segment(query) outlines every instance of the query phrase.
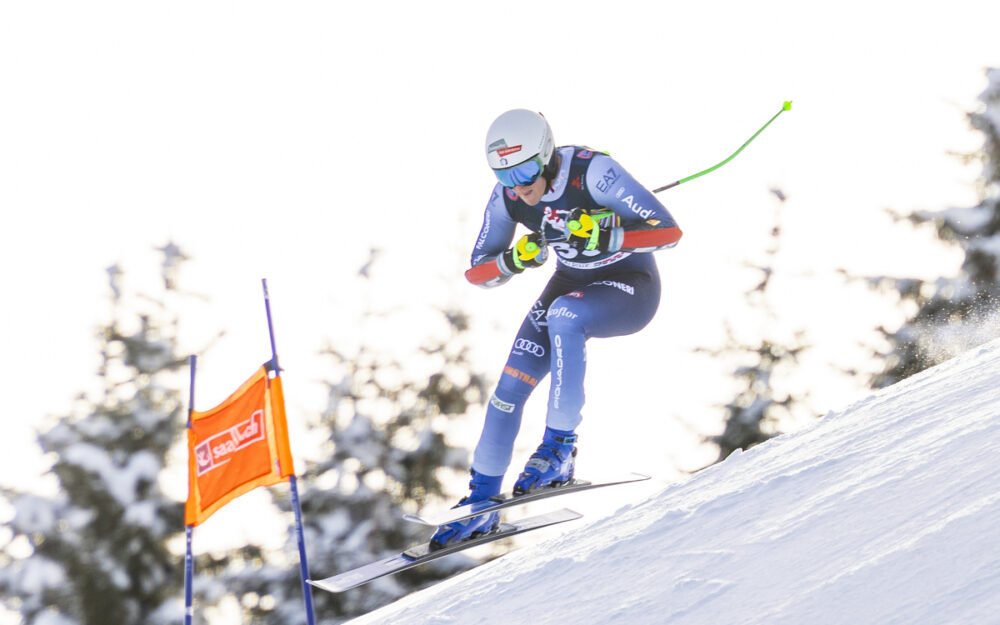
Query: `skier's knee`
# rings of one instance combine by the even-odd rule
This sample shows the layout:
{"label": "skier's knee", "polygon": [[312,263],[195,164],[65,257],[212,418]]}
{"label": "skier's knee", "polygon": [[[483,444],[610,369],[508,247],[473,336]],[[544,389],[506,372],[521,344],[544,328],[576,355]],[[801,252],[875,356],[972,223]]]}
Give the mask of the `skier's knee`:
{"label": "skier's knee", "polygon": [[538,382],[537,378],[528,373],[509,364],[505,366],[492,398],[502,403],[519,406],[524,404]]}
{"label": "skier's knee", "polygon": [[570,296],[560,296],[553,301],[548,310],[546,316],[550,333],[555,328],[582,325],[581,313],[576,299]]}

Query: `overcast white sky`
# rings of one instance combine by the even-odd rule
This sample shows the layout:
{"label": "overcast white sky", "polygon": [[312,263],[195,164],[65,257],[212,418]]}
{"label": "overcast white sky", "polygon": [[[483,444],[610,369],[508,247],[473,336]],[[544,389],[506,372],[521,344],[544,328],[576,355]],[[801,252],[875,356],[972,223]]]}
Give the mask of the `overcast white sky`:
{"label": "overcast white sky", "polygon": [[[134,287],[156,279],[154,248],[172,239],[192,256],[181,284],[211,297],[183,320],[184,344],[192,350],[221,329],[229,336],[200,361],[199,408],[218,402],[268,356],[259,278],[270,280],[291,419],[303,422],[320,407],[318,350],[325,341],[352,341],[361,299],[402,311],[435,301],[459,301],[476,316],[482,366],[497,373],[521,318],[551,268],[488,292],[466,285],[461,277],[493,180],[483,157],[483,136],[494,116],[511,107],[544,111],[560,144],[582,143],[608,151],[651,188],[720,162],[790,99],[795,106],[724,169],[660,195],[686,232],[678,248],[658,254],[665,292],[658,317],[642,335],[590,346],[590,378],[613,381],[590,392],[581,452],[611,462],[646,457],[632,468],[669,476],[673,462],[664,450],[689,446],[695,438],[671,419],[710,423],[727,393],[718,366],[690,349],[719,342],[723,320],[741,319],[746,259],[759,259],[770,229],[775,185],[788,195],[776,292],[786,314],[783,328],[804,328],[818,349],[805,370],[818,411],[835,409],[858,389],[829,375],[828,362],[859,366],[856,344],[892,315],[875,297],[838,281],[835,269],[922,276],[954,272],[958,257],[938,251],[930,237],[892,226],[882,209],[913,210],[973,204],[975,171],[947,154],[979,146],[964,117],[985,85],[983,68],[998,64],[998,3],[960,1],[932,10],[904,2],[842,2],[819,5],[792,1],[692,3],[604,2],[110,2],[7,2],[0,6],[0,273],[2,284],[0,370],[9,387],[0,442],[0,482],[17,483],[44,465],[31,450],[31,429],[68,410],[74,395],[92,385],[98,361],[94,329],[107,316],[105,267],[120,262]],[[385,250],[363,295],[354,275],[372,246]],[[421,337],[420,324],[399,323],[392,338],[403,349]],[[537,410],[526,417],[527,447],[544,421]],[[636,431],[662,426],[662,434],[633,447]]]}

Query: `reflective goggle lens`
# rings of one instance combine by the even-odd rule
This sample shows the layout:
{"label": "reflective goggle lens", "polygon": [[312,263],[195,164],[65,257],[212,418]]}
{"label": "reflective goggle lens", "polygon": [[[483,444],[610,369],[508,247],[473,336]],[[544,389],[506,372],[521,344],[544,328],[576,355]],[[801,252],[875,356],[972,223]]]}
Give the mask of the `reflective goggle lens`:
{"label": "reflective goggle lens", "polygon": [[541,174],[543,169],[539,159],[537,156],[529,160],[509,168],[493,170],[497,178],[503,186],[510,188],[517,186],[529,185],[535,182]]}

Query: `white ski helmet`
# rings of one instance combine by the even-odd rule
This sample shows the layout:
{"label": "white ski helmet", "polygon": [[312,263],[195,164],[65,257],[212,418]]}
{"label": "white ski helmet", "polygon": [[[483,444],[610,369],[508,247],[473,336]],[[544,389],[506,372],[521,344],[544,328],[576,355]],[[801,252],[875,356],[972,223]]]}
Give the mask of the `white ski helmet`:
{"label": "white ski helmet", "polygon": [[524,109],[513,109],[502,114],[493,122],[488,131],[485,144],[488,163],[505,185],[512,186],[507,182],[518,182],[518,178],[505,181],[501,175],[502,171],[509,170],[529,161],[536,161],[542,170],[548,166],[553,156],[555,147],[551,129],[548,123],[541,114]]}

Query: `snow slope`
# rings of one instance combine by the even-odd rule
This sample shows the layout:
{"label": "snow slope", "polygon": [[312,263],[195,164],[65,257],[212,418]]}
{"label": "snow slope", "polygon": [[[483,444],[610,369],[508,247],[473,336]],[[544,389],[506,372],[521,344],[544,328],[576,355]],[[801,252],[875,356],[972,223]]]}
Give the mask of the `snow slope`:
{"label": "snow slope", "polygon": [[[1000,341],[994,341],[821,419],[814,426],[738,454],[611,517],[566,525],[558,537],[532,545],[360,618],[351,624],[600,624],[743,625],[1000,623]],[[562,500],[572,508],[572,495]]]}

